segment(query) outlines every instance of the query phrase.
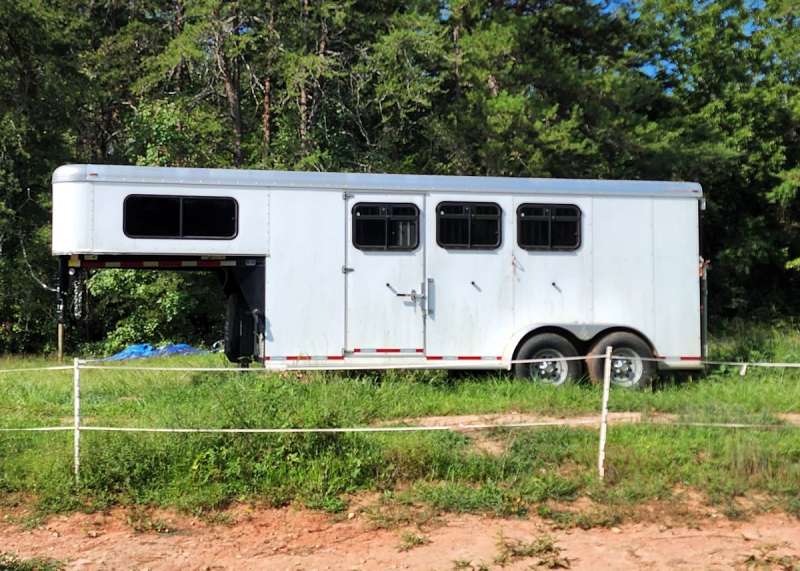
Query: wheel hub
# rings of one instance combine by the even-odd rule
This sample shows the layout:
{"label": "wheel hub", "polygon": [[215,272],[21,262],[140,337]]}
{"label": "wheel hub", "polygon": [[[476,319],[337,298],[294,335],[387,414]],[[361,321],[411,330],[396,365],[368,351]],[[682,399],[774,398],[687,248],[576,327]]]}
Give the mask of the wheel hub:
{"label": "wheel hub", "polygon": [[556,350],[550,349],[545,349],[534,354],[533,359],[546,359],[533,364],[532,369],[534,378],[545,383],[558,385],[563,383],[567,377],[568,371],[566,362],[562,360],[564,356]]}
{"label": "wheel hub", "polygon": [[635,351],[625,348],[621,348],[614,351],[611,360],[611,379],[612,383],[622,386],[632,386],[637,384],[641,380],[643,371],[643,366],[641,358]]}

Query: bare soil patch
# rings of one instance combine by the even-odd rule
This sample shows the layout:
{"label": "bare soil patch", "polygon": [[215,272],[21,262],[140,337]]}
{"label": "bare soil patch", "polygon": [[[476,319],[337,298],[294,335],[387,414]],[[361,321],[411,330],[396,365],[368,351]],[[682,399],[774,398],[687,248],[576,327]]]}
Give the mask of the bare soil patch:
{"label": "bare soil patch", "polygon": [[[105,514],[55,516],[38,528],[26,529],[17,524],[0,523],[0,551],[11,551],[22,557],[45,557],[63,560],[69,569],[145,569],[154,570],[191,569],[240,569],[378,570],[395,569],[446,570],[458,569],[534,569],[558,562],[576,570],[612,569],[793,569],[800,565],[800,520],[783,514],[763,514],[743,523],[708,513],[690,524],[671,527],[653,522],[632,523],[609,528],[559,530],[543,519],[505,519],[468,515],[438,517],[435,524],[420,528],[412,525],[388,529],[377,528],[361,510],[340,516],[290,508],[271,509],[240,506],[211,521],[225,522],[217,524],[167,511],[148,512],[145,517],[120,508]],[[155,524],[143,526],[148,517]]]}

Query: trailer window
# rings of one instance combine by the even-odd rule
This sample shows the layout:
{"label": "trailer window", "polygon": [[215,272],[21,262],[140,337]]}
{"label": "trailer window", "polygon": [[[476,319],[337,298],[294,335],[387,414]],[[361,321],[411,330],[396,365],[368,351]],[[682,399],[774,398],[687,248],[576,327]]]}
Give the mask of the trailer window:
{"label": "trailer window", "polygon": [[236,234],[237,202],[230,198],[190,197],[184,197],[182,201],[182,238],[233,238]]}
{"label": "trailer window", "polygon": [[495,203],[466,203],[444,202],[437,205],[437,241],[440,246],[449,249],[495,249],[501,245],[501,208]]}
{"label": "trailer window", "polygon": [[353,207],[353,245],[360,250],[397,251],[410,251],[417,248],[419,240],[419,209],[413,204],[359,203]]}
{"label": "trailer window", "polygon": [[529,250],[574,250],[580,246],[581,238],[581,211],[576,205],[539,204],[523,204],[518,208],[517,213],[518,243],[521,248]]}
{"label": "trailer window", "polygon": [[123,209],[123,230],[126,235],[133,238],[192,239],[232,239],[237,235],[238,225],[238,203],[231,197],[186,197],[155,195],[132,195],[125,198]]}

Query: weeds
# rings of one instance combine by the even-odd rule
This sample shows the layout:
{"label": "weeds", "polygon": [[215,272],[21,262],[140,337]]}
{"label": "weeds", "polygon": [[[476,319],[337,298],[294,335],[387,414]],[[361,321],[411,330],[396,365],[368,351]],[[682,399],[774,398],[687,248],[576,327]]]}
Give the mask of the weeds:
{"label": "weeds", "polygon": [[521,559],[538,557],[537,566],[552,569],[570,569],[570,562],[568,558],[561,555],[563,550],[558,546],[553,538],[547,535],[543,535],[530,542],[525,542],[507,538],[500,533],[497,543],[498,554],[493,561],[502,567]]}
{"label": "weeds", "polygon": [[201,509],[193,511],[195,516],[205,523],[212,526],[233,526],[236,522],[236,518],[230,513],[226,511],[214,510],[203,510]]}
{"label": "weeds", "polygon": [[800,557],[789,554],[778,554],[777,552],[782,548],[789,547],[785,544],[769,544],[758,547],[756,552],[749,555],[744,559],[743,563],[748,570],[761,570],[770,571],[774,570],[785,571],[800,571]]}
{"label": "weeds", "polygon": [[481,562],[474,565],[471,561],[459,559],[453,561],[453,571],[491,571],[487,564]]}
{"label": "weeds", "polygon": [[412,525],[418,527],[435,522],[437,513],[428,505],[417,505],[410,501],[407,494],[399,494],[387,493],[380,501],[373,505],[367,506],[363,511],[373,528],[380,529],[394,529]]}
{"label": "weeds", "polygon": [[128,510],[126,520],[129,526],[137,533],[146,533],[171,534],[177,531],[173,526],[163,519],[153,517],[150,511],[140,506],[134,506]]}
{"label": "weeds", "polygon": [[22,559],[11,553],[4,552],[0,552],[0,571],[61,571],[66,568],[64,563],[56,560],[44,558],[40,558]]}
{"label": "weeds", "polygon": [[408,551],[416,547],[428,544],[431,542],[429,538],[425,536],[409,531],[404,531],[401,535],[401,542],[398,548],[400,552]]}
{"label": "weeds", "polygon": [[[542,514],[562,526],[615,525],[637,502],[670,500],[676,488],[697,490],[724,510],[744,494],[762,495],[792,513],[800,514],[796,485],[800,478],[800,430],[730,431],[718,428],[622,425],[611,428],[607,452],[608,478],[601,486],[596,479],[597,432],[579,428],[549,428],[492,432],[498,453],[485,454],[464,434],[443,433],[238,435],[83,433],[81,486],[76,488],[71,474],[72,438],[70,433],[0,434],[0,493],[36,498],[35,512],[44,514],[125,505],[172,507],[195,513],[216,513],[241,500],[280,506],[293,502],[334,513],[343,513],[352,493],[406,489],[394,499],[414,509],[382,507],[372,516],[377,526],[407,526],[438,511],[485,513],[520,517],[543,506],[589,497],[599,509],[576,515],[551,508]],[[516,380],[497,374],[447,376],[446,372],[306,373],[300,383],[293,375],[131,371],[110,369],[83,371],[83,416],[89,424],[154,427],[329,427],[362,426],[418,416],[518,411],[550,416],[596,413],[599,401],[597,386],[577,385],[555,388]],[[667,380],[656,392],[612,391],[611,410],[678,414],[682,419],[772,421],[780,414],[800,411],[800,372],[752,369],[743,379],[736,370],[715,370],[700,382],[679,383]],[[17,372],[4,375],[0,403],[0,426],[61,426],[72,421],[70,371],[57,371],[35,376]],[[716,343],[719,356],[732,359],[754,357],[800,361],[800,337],[793,329],[761,330],[750,338]],[[168,366],[223,366],[218,355],[167,361]],[[24,359],[4,360],[5,367],[25,365]]]}
{"label": "weeds", "polygon": [[546,505],[541,505],[536,509],[539,516],[552,522],[555,529],[566,529],[576,527],[586,530],[598,527],[604,527],[609,528],[619,524],[624,520],[623,516],[619,510],[592,508],[578,511],[570,510],[571,511],[554,509]]}

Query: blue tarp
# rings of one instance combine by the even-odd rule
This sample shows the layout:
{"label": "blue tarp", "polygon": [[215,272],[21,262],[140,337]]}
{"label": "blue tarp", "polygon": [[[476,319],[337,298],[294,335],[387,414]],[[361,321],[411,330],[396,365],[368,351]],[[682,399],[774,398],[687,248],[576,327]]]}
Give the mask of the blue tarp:
{"label": "blue tarp", "polygon": [[123,350],[111,356],[101,359],[104,361],[117,361],[176,355],[186,355],[207,353],[206,351],[198,349],[186,344],[168,344],[161,347],[154,347],[149,344],[136,344],[128,346]]}

